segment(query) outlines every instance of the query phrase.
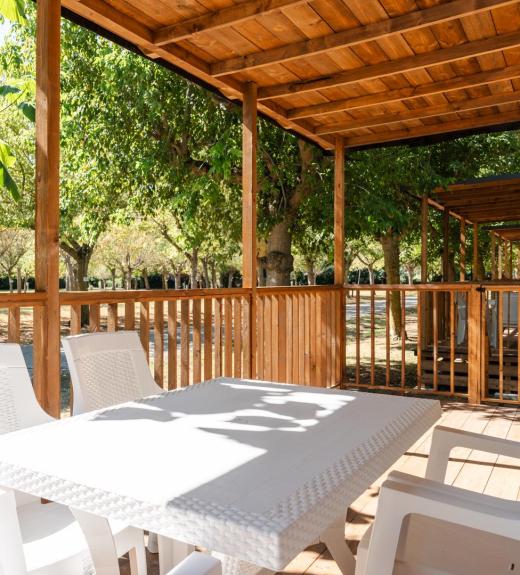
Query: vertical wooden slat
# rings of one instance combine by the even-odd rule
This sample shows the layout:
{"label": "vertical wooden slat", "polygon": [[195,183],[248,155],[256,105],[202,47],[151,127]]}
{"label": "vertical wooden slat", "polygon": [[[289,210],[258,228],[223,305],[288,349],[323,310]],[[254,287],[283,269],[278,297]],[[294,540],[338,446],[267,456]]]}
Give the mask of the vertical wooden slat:
{"label": "vertical wooden slat", "polygon": [[180,327],[181,339],[180,353],[181,373],[180,383],[182,388],[189,385],[190,360],[189,355],[190,349],[190,300],[184,298],[181,302],[181,323]]}
{"label": "vertical wooden slat", "polygon": [[356,293],[356,354],[356,358],[355,379],[356,385],[359,385],[360,381],[360,330],[360,291],[358,288],[355,293]]}
{"label": "vertical wooden slat", "polygon": [[436,392],[438,389],[438,292],[434,290],[433,295],[433,363],[432,367],[433,371],[433,387]]}
{"label": "vertical wooden slat", "polygon": [[149,360],[149,348],[150,326],[150,319],[149,302],[140,302],[140,311],[139,332],[141,343],[143,348],[148,362]]}
{"label": "vertical wooden slat", "polygon": [[317,336],[316,325],[317,321],[316,314],[316,293],[310,293],[310,309],[309,313],[310,317],[309,327],[310,349],[310,378],[309,380],[311,385],[317,385],[316,374],[316,367],[317,363],[316,358],[316,344]]}
{"label": "vertical wooden slat", "polygon": [[287,294],[286,299],[286,364],[285,375],[287,383],[293,383],[292,368],[294,348],[294,329],[293,304],[293,298],[292,294]]}
{"label": "vertical wooden slat", "polygon": [[100,304],[90,304],[89,309],[89,332],[98,332],[100,329]]}
{"label": "vertical wooden slat", "polygon": [[287,359],[286,354],[286,335],[287,331],[286,308],[286,301],[287,297],[285,293],[279,296],[278,305],[279,328],[278,345],[278,380],[282,382],[286,382],[286,363]]}
{"label": "vertical wooden slat", "polygon": [[371,290],[370,293],[370,381],[372,386],[376,385],[375,384],[375,291]]}
{"label": "vertical wooden slat", "polygon": [[271,335],[272,331],[271,316],[271,296],[268,295],[263,298],[263,317],[259,317],[263,324],[263,373],[263,379],[268,380],[272,380],[271,365],[271,360],[272,356],[271,349]]}
{"label": "vertical wooden slat", "polygon": [[517,339],[517,400],[520,400],[520,289],[517,293],[517,328],[518,332]]}
{"label": "vertical wooden slat", "polygon": [[278,304],[279,300],[277,295],[273,295],[271,299],[271,324],[272,328],[270,342],[269,342],[271,357],[271,380],[275,381],[279,381],[278,372],[278,362],[279,358],[278,353],[279,337],[279,321]]}
{"label": "vertical wooden slat", "polygon": [[193,383],[199,383],[201,380],[201,299],[193,299],[192,307],[193,313],[193,340],[192,359],[193,379]]}
{"label": "vertical wooden slat", "polygon": [[303,368],[304,372],[303,377],[305,385],[311,385],[311,364],[310,336],[311,323],[310,312],[310,294],[306,293],[303,294],[304,324],[304,349]]}
{"label": "vertical wooden slat", "polygon": [[391,349],[390,340],[390,319],[391,297],[391,293],[387,289],[386,293],[385,318],[385,346],[386,350],[385,359],[386,366],[385,373],[385,384],[387,387],[390,386],[391,381],[390,360],[390,353]]}
{"label": "vertical wooden slat", "polygon": [[472,273],[472,277],[473,281],[477,281],[481,278],[479,277],[478,262],[479,251],[478,240],[479,224],[474,222],[473,227],[473,254]]}
{"label": "vertical wooden slat", "polygon": [[496,281],[497,277],[497,272],[496,249],[496,236],[494,232],[490,232],[491,246],[491,279]]}
{"label": "vertical wooden slat", "polygon": [[222,374],[222,300],[219,298],[214,301],[215,308],[214,312],[215,318],[215,324],[214,331],[215,329],[214,342],[214,376],[219,378]]}
{"label": "vertical wooden slat", "polygon": [[443,282],[449,282],[449,251],[450,247],[449,243],[450,235],[450,217],[448,209],[444,209],[443,214],[443,242],[442,265],[442,276]]}
{"label": "vertical wooden slat", "polygon": [[135,302],[125,302],[125,330],[135,330]]}
{"label": "vertical wooden slat", "polygon": [[503,329],[503,294],[502,290],[497,292],[498,299],[497,320],[498,338],[499,372],[499,399],[503,399],[504,385],[504,352]]}
{"label": "vertical wooden slat", "polygon": [[322,294],[318,291],[316,294],[316,378],[315,385],[319,386],[323,386],[323,367],[322,363],[323,345],[321,328],[323,311],[322,313],[323,303]]}
{"label": "vertical wooden slat", "polygon": [[234,338],[233,373],[235,377],[240,378],[242,374],[242,316],[241,299],[237,297],[233,299],[233,306]]}
{"label": "vertical wooden slat", "polygon": [[481,331],[483,324],[482,318],[486,307],[482,305],[482,297],[476,286],[471,286],[468,296],[467,304],[468,314],[468,401],[475,404],[480,402],[481,396],[482,370],[482,335]]}
{"label": "vertical wooden slat", "polygon": [[[264,333],[264,304],[265,296],[256,296],[257,301],[256,308],[256,314],[255,323],[258,330],[257,338],[256,357],[256,361],[257,377],[260,379],[265,379],[264,343],[265,336]],[[254,325],[250,328],[255,329]]]}
{"label": "vertical wooden slat", "polygon": [[423,337],[423,294],[421,291],[417,291],[417,345],[416,349],[417,357],[417,382],[418,388],[420,391],[423,387],[422,383],[422,359]]}
{"label": "vertical wooden slat", "polygon": [[168,301],[168,383],[168,389],[175,389],[177,386],[178,377],[177,376],[177,331],[178,327],[177,316],[177,300]]}
{"label": "vertical wooden slat", "polygon": [[59,263],[59,215],[60,147],[60,54],[61,0],[38,0],[37,5],[36,32],[36,130],[35,179],[36,185],[35,208],[35,269],[36,291],[45,293],[45,305],[34,307],[34,358],[33,369],[35,393],[43,408],[54,417],[60,417],[60,379],[61,375],[60,338]]}
{"label": "vertical wooden slat", "polygon": [[71,309],[70,312],[71,316],[70,331],[71,335],[78,335],[81,331],[81,305],[71,305]]}
{"label": "vertical wooden slat", "polygon": [[300,383],[299,378],[299,372],[298,367],[300,359],[299,356],[299,339],[300,335],[299,314],[299,298],[297,294],[292,294],[292,307],[293,329],[293,338],[292,343],[293,343],[292,366],[292,375],[291,379],[292,383]]}
{"label": "vertical wooden slat", "polygon": [[156,301],[154,304],[154,377],[157,384],[162,388],[164,384],[164,305],[163,301]]}
{"label": "vertical wooden slat", "polygon": [[225,323],[224,327],[225,343],[225,347],[224,352],[225,356],[224,365],[224,375],[230,377],[232,376],[233,362],[233,325],[232,302],[231,298],[224,298],[224,309]]}
{"label": "vertical wooden slat", "polygon": [[304,386],[305,382],[305,312],[305,302],[303,293],[297,296],[299,301],[298,306],[298,383]]}
{"label": "vertical wooden slat", "polygon": [[249,321],[250,327],[249,334],[250,340],[248,346],[250,357],[247,363],[251,372],[244,374],[248,377],[254,377],[256,373],[257,337],[256,321],[257,317],[256,308],[258,299],[256,290],[257,282],[256,274],[257,266],[256,232],[257,224],[257,97],[257,86],[252,82],[247,82],[244,87],[243,104],[242,111],[243,115],[242,122],[242,186],[243,190],[242,201],[242,233],[243,255],[243,287],[251,290],[251,297],[249,309],[250,313]]}
{"label": "vertical wooden slat", "polygon": [[450,392],[453,394],[455,391],[455,353],[456,341],[455,318],[455,293],[452,291],[449,292],[450,304],[449,320],[450,344]]}
{"label": "vertical wooden slat", "polygon": [[251,352],[250,347],[251,341],[250,330],[253,326],[256,330],[256,323],[252,326],[250,325],[251,313],[250,309],[251,307],[251,296],[242,297],[242,360],[243,364],[242,377],[251,377],[251,368],[250,364],[251,358]]}
{"label": "vertical wooden slat", "polygon": [[117,331],[118,327],[118,303],[110,303],[107,307],[107,332],[113,332]]}
{"label": "vertical wooden slat", "polygon": [[403,290],[401,296],[401,386],[402,390],[405,386],[406,380],[406,290]]}
{"label": "vertical wooden slat", "polygon": [[8,342],[15,343],[20,343],[20,308],[12,306],[8,310]]}
{"label": "vertical wooden slat", "polygon": [[320,316],[319,320],[320,324],[321,355],[320,359],[321,369],[321,379],[317,384],[322,387],[327,387],[327,352],[328,354],[327,345],[327,294],[322,292],[320,295],[321,303]]}
{"label": "vertical wooden slat", "polygon": [[204,380],[209,380],[212,376],[212,305],[212,301],[209,297],[204,300],[204,317],[203,321],[204,325],[204,365]]}

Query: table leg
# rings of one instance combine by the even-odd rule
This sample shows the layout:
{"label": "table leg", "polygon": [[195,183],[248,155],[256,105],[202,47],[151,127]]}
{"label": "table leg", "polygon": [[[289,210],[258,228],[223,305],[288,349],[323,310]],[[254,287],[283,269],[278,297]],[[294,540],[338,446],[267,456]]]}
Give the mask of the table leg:
{"label": "table leg", "polygon": [[320,536],[320,541],[326,545],[333,558],[336,562],[343,575],[354,575],[355,571],[355,559],[345,540],[345,516],[341,516],[328,527]]}
{"label": "table leg", "polygon": [[160,575],[165,575],[174,567],[186,557],[194,550],[194,546],[159,535],[158,538],[159,562],[159,569]]}

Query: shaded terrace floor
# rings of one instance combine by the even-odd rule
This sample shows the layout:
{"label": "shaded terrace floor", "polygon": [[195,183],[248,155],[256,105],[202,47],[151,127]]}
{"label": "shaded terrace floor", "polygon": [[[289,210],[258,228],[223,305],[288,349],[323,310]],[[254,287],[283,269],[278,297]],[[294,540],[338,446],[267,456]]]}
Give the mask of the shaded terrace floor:
{"label": "shaded terrace floor", "polygon": [[[456,486],[473,490],[508,499],[520,500],[520,462],[514,459],[460,448],[452,452],[446,481]],[[443,416],[439,424],[461,429],[520,441],[520,409],[515,407],[489,406],[469,406],[463,403],[447,401],[443,403]],[[354,552],[360,539],[373,520],[376,510],[379,487],[388,473],[382,476],[349,508],[345,528],[345,534],[349,544]],[[295,575],[299,574],[320,575],[341,575],[339,570],[323,545],[315,545],[304,551],[287,566],[284,573]],[[431,438],[432,429],[429,429],[392,468],[415,475],[424,476]],[[157,555],[148,555],[149,575],[159,575]],[[128,565],[122,559],[121,564],[121,575],[129,575]]]}

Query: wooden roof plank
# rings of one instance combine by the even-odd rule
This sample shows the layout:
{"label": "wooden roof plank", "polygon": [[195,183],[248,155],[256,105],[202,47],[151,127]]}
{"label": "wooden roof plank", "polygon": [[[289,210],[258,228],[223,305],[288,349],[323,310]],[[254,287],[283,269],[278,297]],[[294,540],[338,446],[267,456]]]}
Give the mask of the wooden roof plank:
{"label": "wooden roof plank", "polygon": [[306,3],[308,0],[251,0],[251,1],[233,5],[227,8],[205,14],[170,26],[163,27],[155,32],[153,43],[158,46],[161,46],[182,40],[198,33],[222,28],[254,18],[260,15],[278,10],[285,7]]}
{"label": "wooden roof plank", "polygon": [[404,58],[388,61],[373,65],[365,66],[336,74],[307,81],[287,83],[259,89],[259,101],[308,91],[319,90],[341,85],[408,72],[426,67],[449,63],[454,61],[478,56],[484,54],[520,46],[520,32],[513,32],[455,46]]}
{"label": "wooden roof plank", "polygon": [[446,22],[469,14],[473,14],[501,6],[512,4],[518,0],[456,0],[448,3],[417,11],[363,26],[344,30],[337,33],[294,43],[276,48],[234,58],[213,64],[211,68],[211,75],[218,76],[233,73],[247,69],[253,69],[264,66],[318,54],[373,41],[404,32],[430,26],[435,23]]}
{"label": "wooden roof plank", "polygon": [[439,116],[466,111],[495,106],[501,103],[515,103],[520,102],[520,92],[507,92],[500,94],[495,94],[481,98],[470,99],[428,107],[408,110],[403,112],[394,112],[369,116],[358,120],[354,120],[322,126],[316,129],[316,134],[330,134],[355,130],[360,128],[371,127],[377,125],[383,125],[435,116]]}

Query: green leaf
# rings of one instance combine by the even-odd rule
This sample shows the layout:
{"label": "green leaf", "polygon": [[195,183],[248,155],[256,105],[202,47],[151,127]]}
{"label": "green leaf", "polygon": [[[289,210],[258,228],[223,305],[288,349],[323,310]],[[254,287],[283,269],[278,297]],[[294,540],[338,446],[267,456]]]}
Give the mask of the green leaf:
{"label": "green leaf", "polygon": [[21,198],[18,187],[16,183],[9,172],[9,168],[15,164],[16,160],[11,148],[6,142],[0,140],[0,188],[4,188],[8,190],[15,201],[19,201]]}
{"label": "green leaf", "polygon": [[18,107],[26,117],[28,119],[32,122],[34,123],[35,121],[35,113],[36,111],[34,106],[33,105],[26,102],[23,102],[18,105]]}
{"label": "green leaf", "polygon": [[21,90],[19,88],[12,85],[4,84],[5,85],[0,85],[0,96],[5,97],[12,94],[20,94]]}
{"label": "green leaf", "polygon": [[25,4],[25,0],[0,0],[0,15],[12,21],[21,24],[26,24]]}

